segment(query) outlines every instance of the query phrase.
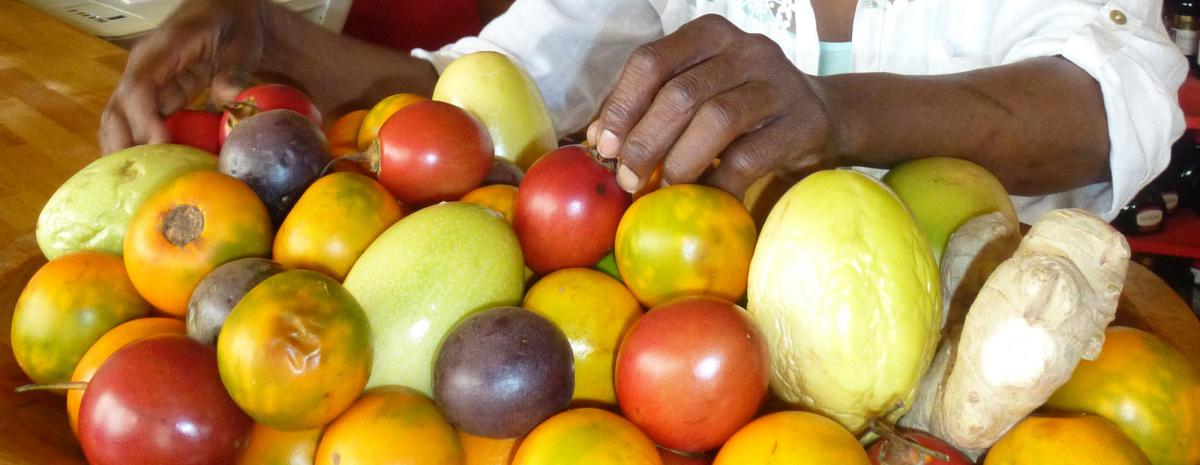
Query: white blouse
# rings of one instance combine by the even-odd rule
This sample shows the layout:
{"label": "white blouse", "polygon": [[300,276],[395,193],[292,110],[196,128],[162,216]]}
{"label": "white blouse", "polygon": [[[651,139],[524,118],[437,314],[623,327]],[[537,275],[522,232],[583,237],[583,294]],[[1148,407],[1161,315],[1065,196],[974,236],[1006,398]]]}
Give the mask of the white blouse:
{"label": "white blouse", "polygon": [[[1112,182],[1096,184],[1063,193],[1038,197],[1012,197],[1022,221],[1029,223],[1050,209],[1068,206],[1089,209],[1109,220],[1168,164],[1171,144],[1182,133],[1185,125],[1176,94],[1187,73],[1187,64],[1161,24],[1161,0],[859,0],[853,24],[853,71],[921,75],[953,73],[1014,62],[1033,57],[1059,55],[1076,64],[1100,83],[1108,120]],[[692,19],[708,13],[721,14],[744,30],[772,37],[801,72],[818,73],[819,47],[811,3],[799,0],[520,0],[506,13],[488,24],[478,37],[467,37],[436,51],[414,50],[412,55],[430,60],[440,72],[453,58],[475,51],[494,49],[516,59],[536,81],[560,135],[574,132],[587,125],[614,84],[632,49],[670,33]]]}

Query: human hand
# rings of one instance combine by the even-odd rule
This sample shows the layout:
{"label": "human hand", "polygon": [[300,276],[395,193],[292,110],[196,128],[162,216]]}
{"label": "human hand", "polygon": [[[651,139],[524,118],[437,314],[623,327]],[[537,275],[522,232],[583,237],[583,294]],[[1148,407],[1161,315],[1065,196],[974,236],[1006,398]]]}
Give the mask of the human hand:
{"label": "human hand", "polygon": [[136,144],[167,142],[169,135],[162,117],[186,105],[190,97],[206,87],[210,88],[213,101],[221,105],[235,98],[262,56],[266,9],[259,0],[188,0],[166,22],[133,47],[123,75],[107,104],[102,116],[99,135],[102,152],[108,153]]}
{"label": "human hand", "polygon": [[[752,182],[773,171],[787,179],[796,180],[813,171],[834,166],[835,124],[817,81],[795,68],[775,42],[764,36],[744,32],[720,16],[709,15],[694,20],[668,36],[638,48],[629,58],[615,87],[599,112],[599,118],[587,129],[588,140],[605,157],[619,159],[618,182],[627,191],[634,192],[641,188],[659,163],[663,163],[663,182],[669,184],[702,181],[741,197]],[[719,165],[711,169],[714,159],[720,159]]]}

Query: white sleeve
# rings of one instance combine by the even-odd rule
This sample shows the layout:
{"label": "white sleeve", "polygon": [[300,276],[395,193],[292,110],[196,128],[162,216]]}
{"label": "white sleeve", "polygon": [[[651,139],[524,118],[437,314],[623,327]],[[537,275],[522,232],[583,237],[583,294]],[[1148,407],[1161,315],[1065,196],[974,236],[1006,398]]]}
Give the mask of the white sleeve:
{"label": "white sleeve", "polygon": [[431,61],[439,73],[455,58],[473,52],[486,50],[500,52],[512,58],[526,70],[535,81],[550,112],[559,137],[572,133],[588,124],[613,85],[630,54],[636,47],[663,36],[662,25],[658,8],[648,0],[615,0],[593,1],[563,0],[522,0],[514,3],[508,11],[488,24],[477,37],[467,37],[436,51],[416,49],[411,52],[414,56]]}
{"label": "white sleeve", "polygon": [[1161,20],[1161,0],[1068,1],[1006,0],[994,26],[991,46],[996,62],[1009,63],[1033,57],[1059,55],[1074,63],[1097,80],[1102,91],[1109,132],[1111,183],[1098,184],[1051,196],[1031,198],[1014,198],[1025,222],[1031,222],[1047,210],[1068,205],[1085,208],[1110,220],[1169,163],[1171,144],[1183,133],[1185,122],[1178,101],[1178,90],[1187,73],[1188,65],[1167,34]]}

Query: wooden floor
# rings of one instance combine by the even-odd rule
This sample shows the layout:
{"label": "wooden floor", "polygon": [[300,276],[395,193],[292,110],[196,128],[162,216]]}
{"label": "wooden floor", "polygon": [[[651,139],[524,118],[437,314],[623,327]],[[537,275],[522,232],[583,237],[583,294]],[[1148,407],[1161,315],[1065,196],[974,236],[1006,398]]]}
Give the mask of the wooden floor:
{"label": "wooden floor", "polygon": [[34,229],[41,207],[58,186],[76,171],[100,155],[96,135],[101,112],[123,69],[127,55],[126,51],[100,39],[88,35],[14,0],[0,0],[0,245]]}

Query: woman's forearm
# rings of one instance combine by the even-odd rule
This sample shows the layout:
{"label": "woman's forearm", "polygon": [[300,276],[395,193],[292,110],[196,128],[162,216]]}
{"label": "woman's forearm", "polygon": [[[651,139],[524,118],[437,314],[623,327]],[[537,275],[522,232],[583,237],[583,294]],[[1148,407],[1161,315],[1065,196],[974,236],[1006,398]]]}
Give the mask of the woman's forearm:
{"label": "woman's forearm", "polygon": [[437,72],[429,62],[411,56],[408,52],[378,46],[331,32],[279,6],[270,5],[265,15],[264,48],[260,71],[287,76],[305,87],[321,110],[326,111],[348,107],[365,108],[392,94],[406,92],[429,96],[437,79]]}
{"label": "woman's forearm", "polygon": [[968,159],[990,169],[1013,195],[1041,195],[1068,190],[1111,178],[1108,168],[1109,144],[1106,114],[1098,82],[1075,65],[1060,57],[1045,57],[957,74],[938,76],[905,76],[879,73],[849,74],[817,78],[822,95],[835,122],[833,148],[837,152],[839,164],[887,168],[913,157],[946,156]]}

